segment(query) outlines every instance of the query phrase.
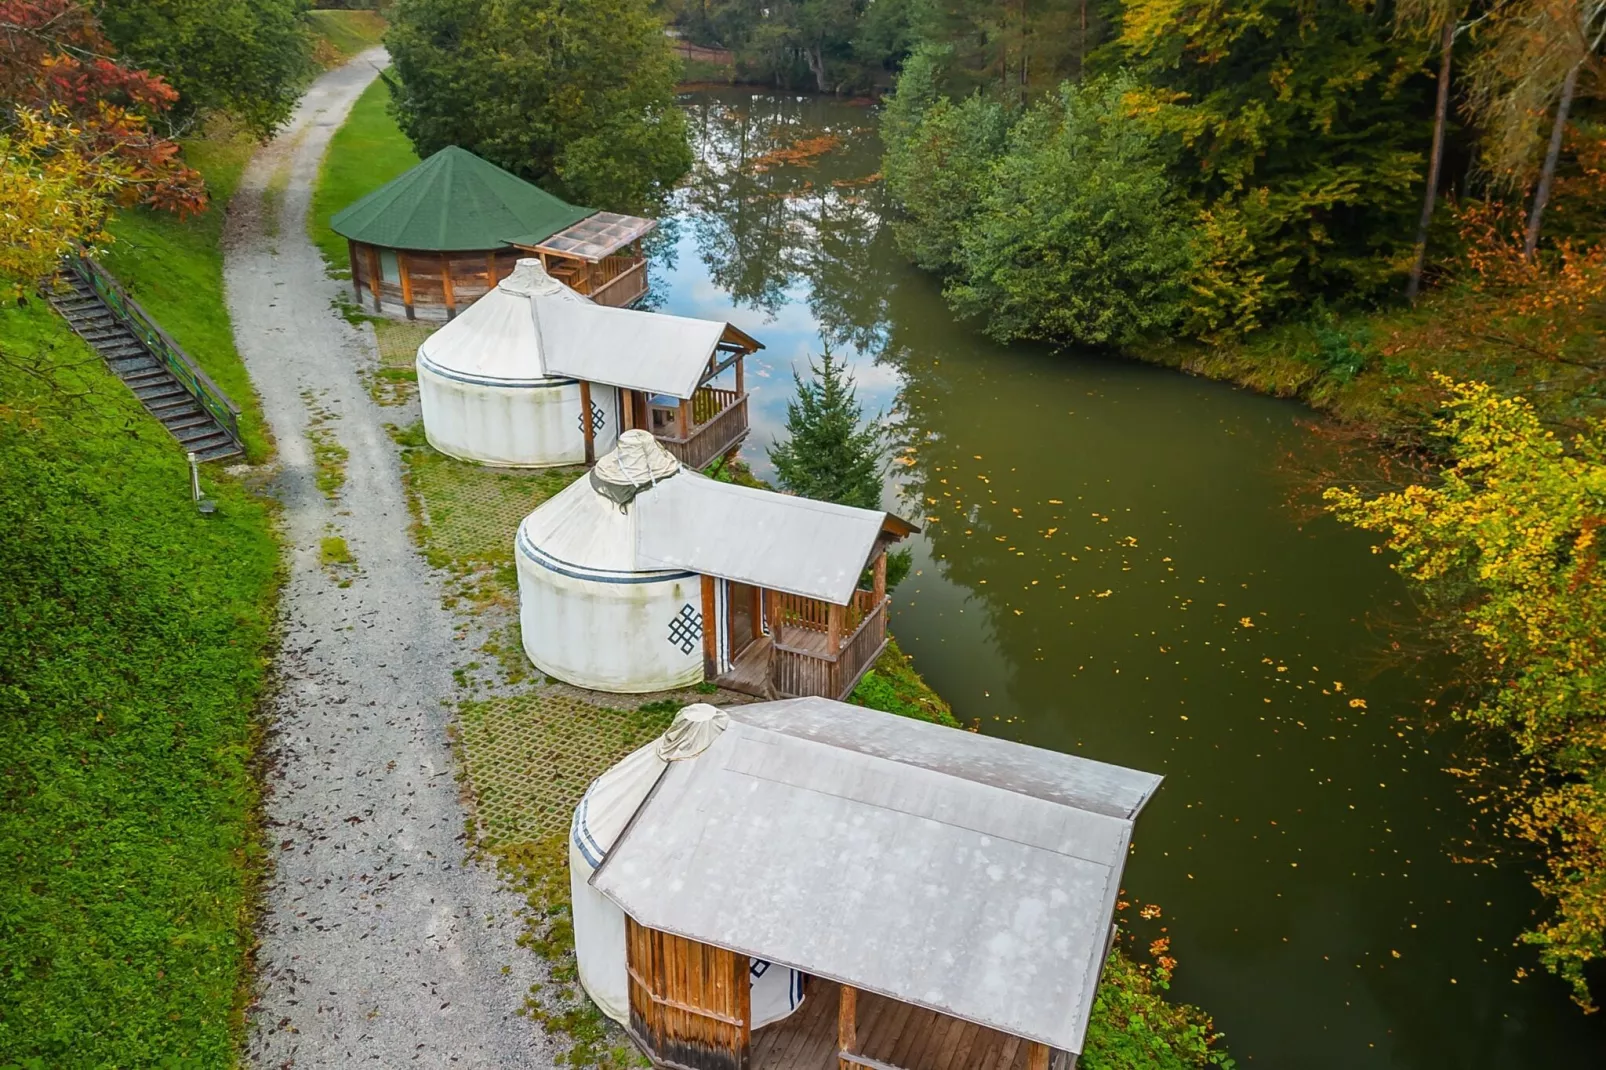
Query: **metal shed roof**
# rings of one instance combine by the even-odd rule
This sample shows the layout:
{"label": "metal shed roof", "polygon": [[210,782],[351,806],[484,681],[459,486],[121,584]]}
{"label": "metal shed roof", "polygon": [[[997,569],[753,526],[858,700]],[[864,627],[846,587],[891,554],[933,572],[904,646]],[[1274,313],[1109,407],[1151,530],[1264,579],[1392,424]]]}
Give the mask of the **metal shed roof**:
{"label": "metal shed roof", "polygon": [[561,375],[683,399],[690,398],[704,378],[721,341],[731,329],[728,323],[597,305],[582,305],[549,297],[533,297],[531,303],[548,374]]}
{"label": "metal shed roof", "polygon": [[590,881],[642,925],[765,959],[1073,1052],[1080,1052],[1105,954],[1133,819],[1160,783],[1160,777],[815,698],[731,708],[729,729],[697,759],[672,763]]}
{"label": "metal shed roof", "polygon": [[[725,483],[683,471],[636,498],[630,507],[639,511],[637,567],[649,569],[679,568],[843,605],[847,604],[889,518],[889,514]],[[892,530],[902,535],[902,522]]]}
{"label": "metal shed roof", "polygon": [[333,215],[329,226],[344,237],[380,247],[424,251],[478,251],[506,248],[512,234],[538,241],[595,214],[593,209],[570,205],[555,196],[460,147],[448,146],[388,183]]}

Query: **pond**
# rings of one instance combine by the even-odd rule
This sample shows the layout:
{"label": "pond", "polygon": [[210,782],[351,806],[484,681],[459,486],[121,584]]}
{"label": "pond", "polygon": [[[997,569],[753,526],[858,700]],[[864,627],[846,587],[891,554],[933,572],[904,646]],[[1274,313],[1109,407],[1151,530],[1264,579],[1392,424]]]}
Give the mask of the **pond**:
{"label": "pond", "polygon": [[1406,591],[1366,539],[1317,514],[1299,491],[1324,444],[1303,407],[1117,358],[993,344],[947,312],[937,282],[899,259],[879,197],[874,110],[838,101],[717,89],[684,94],[698,160],[655,258],[653,293],[663,311],[731,320],[768,346],[750,361],[753,431],[743,456],[766,475],[765,447],[782,434],[793,375],[827,347],[852,365],[865,407],[899,421],[900,441],[886,503],[926,525],[914,548],[914,572],[896,591],[892,628],[924,677],[982,732],[1162,773],[1167,782],[1138,823],[1126,898],[1163,907],[1157,923],[1128,918],[1147,939],[1165,934],[1180,964],[1173,993],[1212,1012],[1240,1066],[1464,1068],[1598,1065],[1606,1045],[1606,1021],[1582,1015],[1515,939],[1541,907],[1519,857],[1495,867],[1462,861],[1501,848],[1448,774],[1464,741],[1455,730],[1430,730],[1423,709],[1442,689],[1442,670],[1393,646],[1413,617]]}

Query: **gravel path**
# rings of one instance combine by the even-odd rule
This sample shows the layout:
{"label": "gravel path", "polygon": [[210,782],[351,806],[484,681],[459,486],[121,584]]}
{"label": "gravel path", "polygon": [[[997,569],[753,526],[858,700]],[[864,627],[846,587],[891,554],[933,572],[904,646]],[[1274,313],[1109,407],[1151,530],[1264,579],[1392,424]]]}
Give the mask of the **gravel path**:
{"label": "gravel path", "polygon": [[[439,584],[412,544],[396,452],[358,373],[377,359],[370,329],[349,326],[331,305],[341,286],[328,278],[304,227],[310,194],[327,141],[386,57],[376,49],[315,81],[288,127],[252,161],[231,208],[225,271],[235,333],[277,443],[285,527],[290,546],[267,814],[277,862],[266,895],[248,1056],[264,1067],[382,1066],[551,1067],[550,1048],[538,1029],[517,1013],[539,967],[534,955],[516,948],[519,899],[464,855],[465,812],[447,739],[453,668],[467,655]],[[346,483],[332,502],[318,490],[307,430],[312,406],[331,414],[326,424],[349,452]],[[361,570],[345,589],[320,565],[320,539],[342,535]]]}

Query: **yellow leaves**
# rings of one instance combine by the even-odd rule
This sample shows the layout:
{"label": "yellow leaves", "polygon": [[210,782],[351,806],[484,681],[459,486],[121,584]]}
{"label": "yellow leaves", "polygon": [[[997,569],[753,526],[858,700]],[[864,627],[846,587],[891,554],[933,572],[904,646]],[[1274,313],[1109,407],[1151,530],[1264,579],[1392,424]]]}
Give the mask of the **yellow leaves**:
{"label": "yellow leaves", "polygon": [[1356,709],[1366,709],[1367,705],[1366,700],[1359,698],[1351,698],[1348,703],[1348,707]]}
{"label": "yellow leaves", "polygon": [[1252,618],[1246,616],[1239,619],[1240,626],[1244,628],[1252,628],[1255,626]]}
{"label": "yellow leaves", "polygon": [[0,137],[0,274],[15,280],[18,286],[54,274],[62,257],[80,245],[94,246],[110,240],[104,229],[113,196],[130,172],[113,158],[88,159],[78,150],[78,132],[58,116],[47,117],[24,109],[18,112],[13,134]]}

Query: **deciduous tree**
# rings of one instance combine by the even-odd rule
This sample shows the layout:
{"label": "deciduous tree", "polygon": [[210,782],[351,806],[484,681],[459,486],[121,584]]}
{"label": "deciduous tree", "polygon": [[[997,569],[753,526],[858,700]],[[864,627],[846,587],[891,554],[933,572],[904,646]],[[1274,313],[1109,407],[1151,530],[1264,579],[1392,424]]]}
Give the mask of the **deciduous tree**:
{"label": "deciduous tree", "polygon": [[683,115],[673,101],[679,63],[648,0],[398,0],[386,40],[396,65],[395,114],[421,157],[448,145],[458,145],[575,203],[617,211],[647,211],[691,166]]}

